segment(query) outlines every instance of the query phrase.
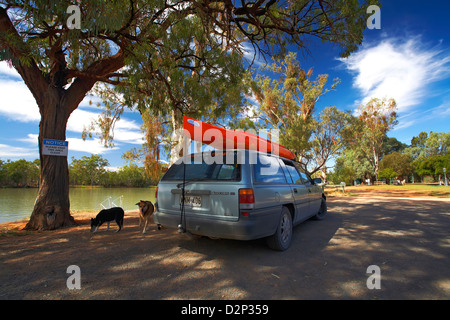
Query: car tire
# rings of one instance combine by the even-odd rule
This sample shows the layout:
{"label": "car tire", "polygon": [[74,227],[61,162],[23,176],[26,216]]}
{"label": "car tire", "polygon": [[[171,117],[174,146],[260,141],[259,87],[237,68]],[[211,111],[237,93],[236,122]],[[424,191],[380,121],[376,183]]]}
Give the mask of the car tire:
{"label": "car tire", "polygon": [[281,215],[280,216],[280,220],[276,232],[271,236],[267,238],[267,244],[271,249],[279,251],[283,251],[287,250],[290,246],[292,238],[293,230],[292,218],[290,210],[286,207],[282,207]]}
{"label": "car tire", "polygon": [[323,220],[325,217],[327,213],[327,206],[326,199],[323,197],[322,196],[320,208],[318,212],[312,217],[316,220]]}

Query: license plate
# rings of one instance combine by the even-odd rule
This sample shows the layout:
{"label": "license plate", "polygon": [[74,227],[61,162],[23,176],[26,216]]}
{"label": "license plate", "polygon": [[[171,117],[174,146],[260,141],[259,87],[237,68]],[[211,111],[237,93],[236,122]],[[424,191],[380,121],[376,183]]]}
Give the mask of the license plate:
{"label": "license plate", "polygon": [[185,196],[184,203],[185,206],[200,207],[201,207],[201,196]]}

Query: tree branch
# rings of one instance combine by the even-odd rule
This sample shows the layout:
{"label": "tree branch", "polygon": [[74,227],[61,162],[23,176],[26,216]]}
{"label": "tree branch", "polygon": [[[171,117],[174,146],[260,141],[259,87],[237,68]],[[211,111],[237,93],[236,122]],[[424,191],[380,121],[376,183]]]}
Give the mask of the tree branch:
{"label": "tree branch", "polygon": [[69,114],[75,110],[84,98],[85,96],[92,88],[97,81],[103,81],[107,80],[107,76],[123,67],[125,65],[124,56],[124,52],[121,48],[119,52],[112,56],[93,63],[85,70],[79,73],[79,75],[72,84],[67,91],[67,102],[70,103]]}
{"label": "tree branch", "polygon": [[40,109],[42,100],[42,95],[47,89],[50,84],[46,81],[42,72],[38,67],[34,59],[32,58],[30,53],[8,16],[6,9],[0,7],[0,48],[12,54],[13,59],[10,60],[15,69],[16,69],[33,95]]}

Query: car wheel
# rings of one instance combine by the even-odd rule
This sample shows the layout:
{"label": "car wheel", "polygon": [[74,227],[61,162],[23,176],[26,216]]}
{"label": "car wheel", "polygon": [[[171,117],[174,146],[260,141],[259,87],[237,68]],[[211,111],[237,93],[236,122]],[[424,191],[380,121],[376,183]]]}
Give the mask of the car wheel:
{"label": "car wheel", "polygon": [[315,220],[323,220],[325,217],[327,213],[327,206],[325,198],[322,197],[321,202],[320,208],[318,212],[314,217]]}
{"label": "car wheel", "polygon": [[267,238],[267,243],[270,248],[279,251],[284,251],[289,248],[291,242],[293,230],[292,217],[290,211],[287,207],[282,207],[282,210],[279,223],[275,234]]}

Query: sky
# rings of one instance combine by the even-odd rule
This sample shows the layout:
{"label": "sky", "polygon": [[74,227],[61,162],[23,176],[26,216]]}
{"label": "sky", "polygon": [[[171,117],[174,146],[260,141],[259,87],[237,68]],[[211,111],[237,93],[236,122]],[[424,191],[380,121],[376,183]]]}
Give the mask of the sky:
{"label": "sky", "polygon": [[[335,91],[330,92],[320,98],[316,106],[316,113],[328,106],[335,106],[342,110],[354,110],[374,97],[396,99],[400,123],[387,135],[409,145],[411,139],[423,131],[448,132],[450,128],[450,18],[450,1],[434,1],[427,3],[420,1],[391,0],[381,2],[380,29],[365,29],[364,40],[360,48],[345,59],[339,58],[339,48],[333,45],[314,42],[309,45],[310,55],[297,54],[303,69],[314,68],[313,79],[319,74],[329,74],[329,85],[335,77],[341,80]],[[24,159],[31,161],[39,157],[37,140],[39,129],[40,114],[33,97],[15,70],[10,68],[6,62],[0,62],[0,157],[2,161]],[[98,138],[82,141],[81,132],[102,111],[96,104],[98,98],[91,96],[87,96],[69,118],[66,136],[69,143],[68,159],[98,154],[109,160],[111,169],[124,165],[124,161],[120,155],[134,147],[139,148],[143,142],[140,127],[142,122],[138,113],[126,111],[116,125],[114,136],[114,148],[106,148],[101,145]]]}

